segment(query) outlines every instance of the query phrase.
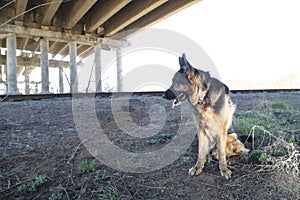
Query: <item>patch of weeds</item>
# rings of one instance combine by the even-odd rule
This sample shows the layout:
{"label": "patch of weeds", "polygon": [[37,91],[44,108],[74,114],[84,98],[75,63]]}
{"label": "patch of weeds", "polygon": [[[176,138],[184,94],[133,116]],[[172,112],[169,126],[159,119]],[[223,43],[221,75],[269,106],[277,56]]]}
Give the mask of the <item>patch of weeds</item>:
{"label": "patch of weeds", "polygon": [[43,140],[40,142],[39,147],[42,148],[46,148],[48,145],[48,143],[46,139],[44,137]]}
{"label": "patch of weeds", "polygon": [[287,140],[288,143],[291,144],[295,143],[295,138],[292,134],[292,136],[290,136]]}
{"label": "patch of weeds", "polygon": [[149,168],[149,163],[145,162],[139,162],[135,164],[134,163],[133,169],[136,170],[146,169]]}
{"label": "patch of weeds", "polygon": [[105,187],[102,191],[100,195],[99,193],[98,196],[99,200],[120,200],[121,198],[120,192],[119,191],[116,186],[107,186],[109,187]]}
{"label": "patch of weeds", "polygon": [[267,164],[269,161],[271,156],[266,153],[262,153],[259,157],[259,161],[263,164]]}
{"label": "patch of weeds", "polygon": [[3,169],[0,173],[0,178],[5,178],[10,176],[10,173],[8,171],[4,170]]}
{"label": "patch of weeds", "polygon": [[249,155],[248,158],[248,162],[254,164],[261,164],[265,165],[270,163],[271,162],[271,158],[272,158],[270,154],[263,152],[259,150],[254,150],[256,151],[252,151]]}
{"label": "patch of weeds", "polygon": [[83,172],[90,172],[95,171],[96,161],[94,160],[89,161],[85,160],[86,161],[80,161],[80,170]]}
{"label": "patch of weeds", "polygon": [[273,113],[267,112],[247,112],[238,115],[235,118],[234,122],[234,126],[239,133],[244,134],[249,134],[251,130],[254,125],[257,126],[263,127],[265,129],[270,131],[271,132],[278,130],[280,130],[280,126],[281,120],[274,116]]}
{"label": "patch of weeds", "polygon": [[292,113],[288,118],[286,121],[287,124],[286,127],[293,130],[299,130],[300,128],[300,112],[295,112],[297,113]]}
{"label": "patch of weeds", "polygon": [[46,177],[41,175],[38,175],[40,176],[36,176],[30,183],[20,185],[19,187],[18,185],[18,191],[23,192],[29,191],[30,192],[36,191],[38,187],[39,187],[45,183],[46,181]]}
{"label": "patch of weeds", "polygon": [[95,175],[93,179],[94,182],[104,181],[109,179],[110,178],[109,174],[105,171],[97,170]]}
{"label": "patch of weeds", "polygon": [[236,113],[236,116],[234,120],[234,125],[237,130],[242,134],[244,133],[248,134],[254,125],[263,127],[265,129],[271,132],[277,131],[282,129],[282,124],[288,125],[293,124],[297,124],[297,118],[295,118],[295,111],[291,105],[286,103],[280,102],[276,102],[262,101],[258,107],[259,111],[250,111],[242,113]]}
{"label": "patch of weeds", "polygon": [[183,166],[185,164],[189,164],[191,159],[189,156],[183,156],[180,158],[180,162]]}
{"label": "patch of weeds", "polygon": [[165,138],[169,139],[173,139],[175,136],[175,134],[173,133],[161,133],[160,135]]}
{"label": "patch of weeds", "polygon": [[259,107],[262,109],[269,111],[288,111],[293,109],[293,107],[289,104],[282,102],[274,102],[264,101],[262,102],[261,102]]}
{"label": "patch of weeds", "polygon": [[147,143],[151,145],[159,144],[161,141],[160,139],[149,139],[151,140],[147,140]]}
{"label": "patch of weeds", "polygon": [[59,194],[53,194],[47,199],[50,200],[61,200],[62,199],[62,195],[64,194],[60,193],[57,193]]}

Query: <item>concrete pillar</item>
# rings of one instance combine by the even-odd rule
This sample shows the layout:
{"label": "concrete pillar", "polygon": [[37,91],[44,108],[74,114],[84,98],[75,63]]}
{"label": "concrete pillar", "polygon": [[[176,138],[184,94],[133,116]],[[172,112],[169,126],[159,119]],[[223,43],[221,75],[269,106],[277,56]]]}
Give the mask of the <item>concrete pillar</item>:
{"label": "concrete pillar", "polygon": [[[5,82],[3,80],[3,76],[2,78],[3,74],[3,68],[1,64],[0,65],[0,83],[1,83]],[[1,54],[0,53],[0,55],[1,55]]]}
{"label": "concrete pillar", "polygon": [[96,92],[102,92],[102,88],[101,71],[101,45],[99,44],[97,45],[96,45],[94,49],[95,59],[95,84]]}
{"label": "concrete pillar", "polygon": [[77,54],[76,42],[75,41],[71,41],[69,44],[69,48],[70,64],[70,89],[71,93],[77,93],[78,91],[78,84],[76,79],[77,77],[77,64],[76,60]]}
{"label": "concrete pillar", "polygon": [[49,43],[48,39],[44,38],[41,38],[40,41],[40,49],[41,53],[40,57],[41,73],[41,84],[42,89],[41,93],[49,93],[49,61],[48,57],[49,47]]}
{"label": "concrete pillar", "polygon": [[30,94],[30,89],[29,80],[30,82],[29,77],[29,67],[27,66],[25,66],[25,72],[24,70],[25,80],[25,94]]}
{"label": "concrete pillar", "polygon": [[63,70],[62,66],[59,66],[59,93],[62,93],[60,94],[64,93],[63,80]]}
{"label": "concrete pillar", "polygon": [[17,66],[16,47],[16,36],[15,34],[11,34],[7,37],[6,41],[7,51],[7,85],[8,83],[7,89],[9,94],[15,94],[19,93],[17,86]]}
{"label": "concrete pillar", "polygon": [[7,90],[6,82],[7,81],[3,80],[3,75],[7,72],[3,69],[5,68],[4,65],[0,65],[0,84],[3,84],[4,86],[4,91],[6,94]]}
{"label": "concrete pillar", "polygon": [[121,49],[117,49],[116,51],[117,63],[117,90],[118,92],[122,92],[123,90],[122,72],[122,56]]}
{"label": "concrete pillar", "polygon": [[7,94],[8,92],[8,78],[7,73],[8,75],[7,69],[7,65],[4,65],[5,79],[5,84],[6,82],[5,86],[6,84],[6,89],[5,90]]}

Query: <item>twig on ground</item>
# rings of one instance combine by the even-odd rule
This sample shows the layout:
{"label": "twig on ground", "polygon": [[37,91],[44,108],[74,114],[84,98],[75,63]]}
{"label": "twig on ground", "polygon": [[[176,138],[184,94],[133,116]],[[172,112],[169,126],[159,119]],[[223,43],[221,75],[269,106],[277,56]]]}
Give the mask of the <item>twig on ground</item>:
{"label": "twig on ground", "polygon": [[87,141],[93,138],[96,134],[96,131],[92,136],[87,138],[83,140],[81,140],[83,141],[79,143],[78,146],[75,147],[75,150],[70,158],[68,159],[67,164],[71,164],[69,163],[74,159],[75,155],[79,150],[81,145],[85,143]]}
{"label": "twig on ground", "polygon": [[2,102],[6,100],[9,96],[10,95],[6,95],[5,97],[0,100],[0,102]]}
{"label": "twig on ground", "polygon": [[86,138],[79,143],[75,148],[75,150],[70,158],[68,159],[67,164],[71,165],[71,172],[70,177],[73,185],[75,185],[74,181],[72,175],[73,177],[73,169],[74,167],[72,163],[71,162],[74,158],[76,154],[79,150],[81,145],[85,143],[87,141],[91,139],[95,136],[97,132],[96,132],[90,137]]}

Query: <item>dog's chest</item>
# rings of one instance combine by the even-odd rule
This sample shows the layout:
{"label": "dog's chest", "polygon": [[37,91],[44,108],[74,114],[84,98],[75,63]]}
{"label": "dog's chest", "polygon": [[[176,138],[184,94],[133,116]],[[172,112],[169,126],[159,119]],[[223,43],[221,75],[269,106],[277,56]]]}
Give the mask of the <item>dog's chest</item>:
{"label": "dog's chest", "polygon": [[199,126],[204,129],[209,128],[210,128],[212,118],[211,109],[203,109],[203,110],[198,108],[197,110],[194,110],[194,116],[198,126]]}

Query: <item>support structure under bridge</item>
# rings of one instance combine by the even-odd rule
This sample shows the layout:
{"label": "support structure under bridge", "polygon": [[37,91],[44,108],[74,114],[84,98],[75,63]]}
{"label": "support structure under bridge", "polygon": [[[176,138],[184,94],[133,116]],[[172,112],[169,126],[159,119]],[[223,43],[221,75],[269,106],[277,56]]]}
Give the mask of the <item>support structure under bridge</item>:
{"label": "support structure under bridge", "polygon": [[[64,76],[63,70],[68,69],[69,84],[68,89],[72,92],[78,92],[78,86],[76,82],[78,67],[81,60],[92,54],[95,54],[94,73],[97,92],[101,92],[102,87],[101,82],[101,50],[106,50],[115,51],[117,60],[118,88],[120,92],[122,89],[122,82],[120,81],[122,76],[121,53],[122,48],[129,45],[127,40],[130,36],[179,11],[200,1],[198,0],[110,0],[36,0],[32,1],[28,0],[5,0],[0,2],[0,85],[3,89],[2,93],[12,94],[16,94],[20,93],[20,84],[25,84],[25,89],[22,93],[30,94],[29,84],[33,84],[29,77],[31,73],[36,67],[40,67],[40,82],[34,82],[36,86],[40,84],[41,90],[35,92],[44,93],[49,93],[49,68],[58,68],[59,93],[64,93],[65,89],[63,84]],[[25,77],[22,83],[18,82],[19,75]],[[120,37],[116,37],[120,32],[125,33]]]}

